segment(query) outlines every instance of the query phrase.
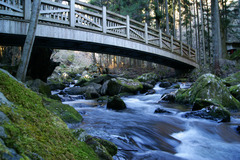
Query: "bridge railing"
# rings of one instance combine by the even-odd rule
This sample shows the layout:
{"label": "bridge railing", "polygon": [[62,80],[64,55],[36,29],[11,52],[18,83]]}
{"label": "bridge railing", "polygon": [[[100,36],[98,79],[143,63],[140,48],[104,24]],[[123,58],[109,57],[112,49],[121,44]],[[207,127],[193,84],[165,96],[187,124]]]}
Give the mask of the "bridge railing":
{"label": "bridge railing", "polygon": [[[147,25],[147,23],[143,23],[133,20],[128,16],[123,16],[107,10],[105,6],[99,7],[89,4],[81,2],[77,0],[41,0],[41,7],[39,19],[39,23],[47,23],[56,25],[56,24],[68,27],[81,28],[88,29],[113,35],[118,36],[132,40],[137,41],[151,45],[173,53],[196,62],[196,51],[188,45],[176,39],[172,36],[162,32],[161,30],[157,30]],[[30,20],[32,0],[0,0],[0,17],[12,17],[21,19],[26,20]]]}

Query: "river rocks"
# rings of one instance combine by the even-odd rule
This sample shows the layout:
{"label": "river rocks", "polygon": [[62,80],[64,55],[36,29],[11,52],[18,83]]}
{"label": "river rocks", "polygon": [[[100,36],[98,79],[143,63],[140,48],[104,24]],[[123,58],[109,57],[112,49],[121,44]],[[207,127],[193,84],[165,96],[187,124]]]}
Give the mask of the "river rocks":
{"label": "river rocks", "polygon": [[68,88],[64,91],[68,94],[73,95],[82,95],[87,91],[87,87],[70,87],[72,88]]}
{"label": "river rocks", "polygon": [[145,94],[145,95],[154,94],[157,92],[153,89],[149,89]]}
{"label": "river rocks", "polygon": [[239,125],[236,129],[239,134],[240,134],[240,127]]}
{"label": "river rocks", "polygon": [[[117,152],[113,152],[118,149],[117,148],[114,144],[113,145],[109,145],[110,143],[111,142],[107,143],[102,143],[104,144],[100,143],[104,141],[104,140],[94,137],[89,137],[85,142],[93,149],[98,156],[100,160],[113,160],[112,156]],[[109,154],[112,153],[113,155]]]}
{"label": "river rocks", "polygon": [[159,77],[154,73],[146,73],[142,75],[138,77],[137,76],[137,80],[139,80],[141,82],[148,82],[149,83],[151,81],[158,81]]}
{"label": "river rocks", "polygon": [[143,90],[142,88],[141,93],[145,93],[154,88],[155,87],[151,84],[145,82],[141,82],[141,83],[143,87]]}
{"label": "river rocks", "polygon": [[208,119],[220,122],[230,122],[230,115],[229,111],[228,111],[223,107],[211,105],[210,106],[197,111],[192,111],[185,114],[184,117],[188,118],[192,117],[190,118],[201,118]]}
{"label": "river rocks", "polygon": [[171,102],[175,102],[176,93],[174,92],[170,92],[172,93],[167,93],[163,94],[160,100],[161,101],[162,100]]}
{"label": "river rocks", "polygon": [[168,111],[160,108],[159,108],[158,108],[153,112],[156,113],[169,113],[167,114],[172,113]]}
{"label": "river rocks", "polygon": [[53,113],[61,118],[64,122],[71,123],[77,123],[82,122],[83,119],[81,115],[71,106],[64,104],[63,104],[59,101],[54,100],[44,97],[43,98],[42,102],[46,108],[47,109]]}
{"label": "river rocks", "polygon": [[172,84],[169,82],[161,82],[159,85],[159,87],[166,88],[170,87]]}
{"label": "river rocks", "polygon": [[33,91],[41,93],[47,96],[50,96],[51,94],[51,88],[45,83],[39,79],[34,79],[36,80],[31,80],[26,82],[26,83]]}
{"label": "river rocks", "polygon": [[206,100],[200,99],[196,99],[193,105],[192,111],[201,110],[203,108],[208,107],[206,106],[216,105],[214,102]]}
{"label": "river rocks", "polygon": [[228,77],[224,79],[223,78],[223,83],[227,85],[228,86],[232,86],[240,84],[240,72],[238,72],[233,74],[232,74]]}
{"label": "river rocks", "polygon": [[117,77],[119,78],[113,78],[110,80],[105,82],[102,87],[101,92],[102,95],[111,95],[109,96],[117,95],[117,94],[126,92],[131,93],[138,93],[136,92],[142,90],[143,87],[141,83],[137,80],[135,80],[123,78]]}
{"label": "river rocks", "polygon": [[230,93],[239,101],[240,101],[240,84],[237,85],[233,86],[232,85],[229,89]]}
{"label": "river rocks", "polygon": [[92,86],[88,86],[86,87],[85,98],[88,99],[93,99],[101,97],[100,96],[96,89]]}
{"label": "river rocks", "polygon": [[0,125],[4,124],[5,122],[9,122],[10,121],[8,117],[2,112],[0,110]]}
{"label": "river rocks", "polygon": [[117,110],[121,110],[126,109],[126,105],[122,99],[118,96],[114,95],[116,96],[114,96],[110,98],[109,99],[107,103],[107,108],[110,109]]}
{"label": "river rocks", "polygon": [[230,110],[239,110],[240,108],[240,102],[233,97],[228,90],[226,86],[222,83],[221,79],[211,74],[205,74],[198,78],[198,80],[194,83],[192,87],[188,89],[180,89],[176,94],[176,102],[183,103],[193,104],[196,100],[197,99],[201,99],[211,101],[223,107],[225,107]]}

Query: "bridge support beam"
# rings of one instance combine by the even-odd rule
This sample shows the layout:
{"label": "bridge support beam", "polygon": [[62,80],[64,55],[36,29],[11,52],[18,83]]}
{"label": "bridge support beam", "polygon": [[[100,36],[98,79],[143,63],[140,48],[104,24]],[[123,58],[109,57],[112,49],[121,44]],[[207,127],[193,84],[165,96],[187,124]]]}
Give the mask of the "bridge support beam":
{"label": "bridge support beam", "polygon": [[29,61],[30,61],[31,53],[35,38],[35,36],[37,28],[39,14],[40,12],[41,0],[34,0],[33,3],[33,4],[30,22],[28,28],[27,36],[25,41],[21,58],[21,61],[19,65],[16,77],[19,80],[24,82],[25,80],[28,67]]}

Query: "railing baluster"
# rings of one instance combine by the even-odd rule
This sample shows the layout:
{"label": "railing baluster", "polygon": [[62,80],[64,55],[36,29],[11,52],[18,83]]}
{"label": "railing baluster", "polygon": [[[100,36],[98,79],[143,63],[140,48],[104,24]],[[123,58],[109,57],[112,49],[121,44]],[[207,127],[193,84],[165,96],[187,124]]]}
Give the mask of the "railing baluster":
{"label": "railing baluster", "polygon": [[171,51],[173,54],[173,36],[171,34]]}
{"label": "railing baluster", "polygon": [[182,57],[183,55],[183,51],[182,40],[180,43],[180,53]]}
{"label": "railing baluster", "polygon": [[106,33],[107,31],[107,19],[106,6],[103,6],[102,11],[102,29],[103,33]]}
{"label": "railing baluster", "polygon": [[160,28],[159,31],[159,46],[162,50],[162,32]]}
{"label": "railing baluster", "polygon": [[130,39],[130,19],[128,14],[126,17],[126,31],[127,39]]}
{"label": "railing baluster", "polygon": [[31,0],[25,0],[24,3],[24,19],[26,20],[30,20],[31,12],[31,8],[32,4],[31,6]]}
{"label": "railing baluster", "polygon": [[70,25],[71,27],[75,27],[75,21],[76,23],[75,17],[76,19],[75,12],[75,0],[70,0]]}
{"label": "railing baluster", "polygon": [[145,28],[144,26],[145,34],[145,43],[148,44],[148,25],[149,24],[145,23]]}

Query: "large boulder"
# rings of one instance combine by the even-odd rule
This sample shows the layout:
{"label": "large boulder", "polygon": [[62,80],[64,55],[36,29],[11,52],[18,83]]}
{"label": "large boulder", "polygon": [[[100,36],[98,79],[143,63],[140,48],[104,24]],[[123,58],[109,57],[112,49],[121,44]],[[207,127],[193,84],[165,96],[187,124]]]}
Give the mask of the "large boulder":
{"label": "large boulder", "polygon": [[232,86],[240,84],[240,72],[238,72],[233,74],[232,74],[228,77],[224,79],[223,78],[223,83],[227,85],[228,86]]}
{"label": "large boulder", "polygon": [[142,88],[141,93],[145,93],[154,88],[155,87],[151,84],[145,82],[141,82],[141,83],[143,87],[143,90]]}
{"label": "large boulder", "polygon": [[230,122],[230,115],[229,111],[227,111],[224,107],[220,106],[211,105],[209,106],[204,108],[200,110],[188,112],[189,113],[184,114],[184,117],[188,118],[192,117],[190,118],[201,118],[208,119],[220,122]]}
{"label": "large boulder", "polygon": [[159,87],[166,88],[170,87],[172,84],[169,82],[161,82],[159,85]]}
{"label": "large boulder", "polygon": [[101,92],[102,95],[108,95],[112,96],[117,95],[117,94],[126,92],[129,93],[134,93],[134,94],[143,89],[143,85],[137,80],[135,80],[123,78],[118,77],[120,78],[112,78],[112,79],[105,82],[102,87]]}
{"label": "large boulder", "polygon": [[65,89],[65,93],[66,93],[70,95],[82,95],[87,91],[87,87],[70,87],[72,88]]}
{"label": "large boulder", "polygon": [[93,99],[101,97],[100,96],[96,89],[92,86],[88,86],[86,90],[85,97],[87,99]]}
{"label": "large boulder", "polygon": [[229,89],[230,93],[238,100],[240,101],[240,84],[237,85],[233,86],[232,85]]}
{"label": "large boulder", "polygon": [[198,80],[194,83],[192,87],[188,89],[180,89],[176,94],[176,102],[183,103],[193,104],[197,99],[203,100],[207,100],[226,108],[229,110],[240,110],[240,102],[231,95],[228,89],[223,83],[220,78],[219,78],[212,74],[205,74],[198,78]]}
{"label": "large boulder", "polygon": [[115,110],[121,110],[126,109],[126,105],[122,99],[118,96],[114,95],[116,96],[114,96],[110,98],[109,99],[107,103],[107,108]]}
{"label": "large boulder", "polygon": [[142,75],[138,77],[137,76],[137,80],[139,80],[141,82],[145,82],[158,81],[159,79],[159,77],[154,73],[146,73]]}
{"label": "large boulder", "polygon": [[44,94],[45,95],[50,96],[51,94],[51,89],[46,83],[39,79],[34,79],[36,80],[31,80],[26,82],[26,83],[33,91]]}

